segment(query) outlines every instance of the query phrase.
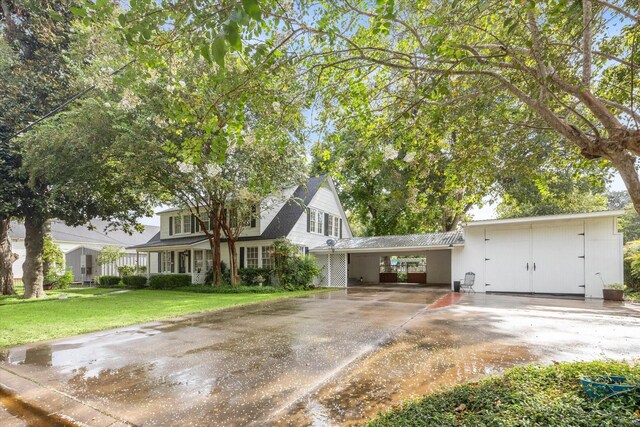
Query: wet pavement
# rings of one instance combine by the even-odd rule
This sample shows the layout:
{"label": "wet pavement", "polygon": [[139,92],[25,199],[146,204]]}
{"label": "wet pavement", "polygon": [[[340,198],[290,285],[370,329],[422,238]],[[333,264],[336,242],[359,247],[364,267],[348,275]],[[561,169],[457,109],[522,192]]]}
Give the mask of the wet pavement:
{"label": "wet pavement", "polygon": [[[361,287],[253,305],[12,348],[4,353],[0,365],[0,385],[15,377],[55,397],[57,393],[100,413],[101,424],[237,426],[246,425],[349,425],[359,423],[407,398],[467,380],[498,373],[511,366],[532,361],[583,360],[602,358],[632,358],[640,355],[640,307],[601,301],[568,300],[476,294],[452,297],[445,289]],[[0,423],[7,419],[10,411],[0,411]]]}

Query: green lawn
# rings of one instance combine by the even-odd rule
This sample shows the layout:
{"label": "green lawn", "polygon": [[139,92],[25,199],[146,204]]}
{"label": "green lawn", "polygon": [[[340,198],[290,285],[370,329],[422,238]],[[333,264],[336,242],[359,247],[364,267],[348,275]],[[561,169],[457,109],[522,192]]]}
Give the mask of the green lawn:
{"label": "green lawn", "polygon": [[[0,348],[4,347],[135,324],[192,313],[215,310],[233,306],[283,298],[300,296],[324,290],[265,293],[215,294],[207,294],[191,292],[151,290],[134,290],[123,293],[105,295],[113,289],[85,288],[47,291],[48,299],[24,300],[18,297],[0,297]],[[66,295],[68,299],[58,299],[62,295]]]}
{"label": "green lawn", "polygon": [[483,426],[519,427],[524,426],[590,427],[595,426],[637,426],[640,419],[640,391],[602,400],[593,401],[583,393],[579,379],[586,376],[617,375],[626,377],[628,381],[637,384],[640,380],[640,365],[633,366],[624,362],[604,361],[554,364],[549,366],[531,365],[513,368],[501,376],[460,385],[439,393],[428,395],[420,399],[409,401],[397,408],[380,416],[369,423],[369,427],[431,426],[435,427],[462,426],[472,427]]}

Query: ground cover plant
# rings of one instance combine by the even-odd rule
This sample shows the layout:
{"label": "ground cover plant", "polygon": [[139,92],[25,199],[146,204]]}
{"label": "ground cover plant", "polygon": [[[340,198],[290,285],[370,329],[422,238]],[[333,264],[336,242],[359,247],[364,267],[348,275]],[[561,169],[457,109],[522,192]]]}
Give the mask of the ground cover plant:
{"label": "ground cover plant", "polygon": [[636,383],[640,382],[640,365],[614,361],[598,361],[594,362],[563,363],[544,366],[534,364],[510,369],[503,375],[465,384],[409,402],[380,416],[368,423],[368,427],[435,426],[467,426],[471,427],[488,426],[560,426],[565,427],[618,426],[637,426],[640,419],[640,391],[598,401],[591,400],[583,393],[579,378],[602,375],[614,375],[623,376]]}
{"label": "ground cover plant", "polygon": [[188,314],[216,310],[229,307],[288,297],[297,297],[320,291],[293,291],[275,290],[268,293],[249,292],[228,294],[222,293],[205,294],[191,291],[173,290],[131,290],[112,294],[113,289],[97,288],[73,288],[65,290],[54,290],[49,292],[46,298],[35,300],[23,299],[17,296],[4,296],[0,298],[0,348],[20,344],[125,326]]}

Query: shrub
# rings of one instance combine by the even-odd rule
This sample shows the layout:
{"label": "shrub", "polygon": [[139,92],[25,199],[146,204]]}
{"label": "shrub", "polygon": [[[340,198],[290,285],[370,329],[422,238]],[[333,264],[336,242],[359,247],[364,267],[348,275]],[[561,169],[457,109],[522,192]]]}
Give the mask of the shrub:
{"label": "shrub", "polygon": [[[227,265],[222,260],[220,264],[221,266],[221,283],[226,284],[230,284],[230,271]],[[205,279],[205,284],[210,285],[214,284],[214,276],[215,272],[213,268],[211,268],[206,272]]]}
{"label": "shrub", "polygon": [[50,270],[47,274],[44,280],[45,283],[52,285],[53,289],[66,289],[70,287],[74,280],[73,273],[69,270],[62,273],[57,272],[54,270]]}
{"label": "shrub", "polygon": [[127,265],[123,265],[125,266],[121,266],[117,267],[118,272],[121,277],[124,277],[132,275],[135,273],[136,269],[135,267]]}
{"label": "shrub", "polygon": [[636,290],[640,290],[640,240],[637,240],[626,243],[624,247],[624,280],[626,285],[630,288]]}
{"label": "shrub", "polygon": [[190,286],[191,284],[191,275],[187,274],[157,274],[159,275],[154,275],[149,278],[149,286],[154,289],[174,289],[179,287]]}
{"label": "shrub", "polygon": [[259,283],[255,280],[259,277],[263,277],[263,284],[267,286],[272,286],[272,270],[265,268],[242,268],[238,270],[242,285],[251,285]]}
{"label": "shrub", "polygon": [[143,288],[147,286],[147,277],[138,275],[130,275],[122,277],[122,281],[127,288],[138,289]]}
{"label": "shrub", "polygon": [[313,284],[313,279],[320,274],[320,270],[315,261],[315,259],[309,256],[301,256],[299,247],[293,244],[288,239],[279,239],[274,242],[274,272],[278,280],[278,285],[283,287],[288,290],[305,289],[311,288]]}
{"label": "shrub", "polygon": [[109,288],[118,287],[122,279],[118,276],[110,276],[106,275],[104,276],[100,276],[96,279],[98,288],[99,287],[105,288]]}

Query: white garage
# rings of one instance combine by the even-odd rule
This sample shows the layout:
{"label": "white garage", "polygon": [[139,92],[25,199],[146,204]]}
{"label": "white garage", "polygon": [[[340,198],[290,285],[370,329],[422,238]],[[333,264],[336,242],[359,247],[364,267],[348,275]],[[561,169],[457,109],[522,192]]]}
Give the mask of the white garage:
{"label": "white garage", "polygon": [[617,229],[617,218],[625,211],[605,211],[600,212],[468,222],[462,228],[462,232],[401,236],[389,236],[343,239],[337,241],[333,247],[326,245],[311,250],[325,271],[332,270],[331,274],[322,276],[321,284],[328,286],[346,286],[358,278],[371,282],[376,280],[378,272],[380,255],[402,254],[425,255],[427,283],[450,283],[463,278],[466,272],[474,272],[476,276],[474,291],[481,292],[569,295],[601,298],[604,284],[623,283],[623,235]]}

